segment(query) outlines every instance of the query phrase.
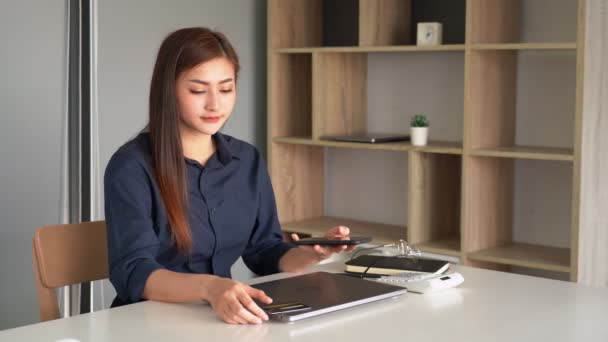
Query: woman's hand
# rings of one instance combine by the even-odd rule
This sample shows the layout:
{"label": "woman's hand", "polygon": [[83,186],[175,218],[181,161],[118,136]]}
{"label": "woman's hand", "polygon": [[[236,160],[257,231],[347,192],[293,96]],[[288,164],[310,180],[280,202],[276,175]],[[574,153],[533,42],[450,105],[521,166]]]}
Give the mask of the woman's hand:
{"label": "woman's hand", "polygon": [[[338,246],[325,246],[316,245],[312,246],[299,246],[288,251],[280,260],[280,269],[285,272],[300,272],[313,265],[332,256],[334,253],[338,253],[345,250],[351,251],[357,246],[348,246],[344,245]],[[346,240],[350,238],[349,236],[350,232],[349,228],[344,226],[338,226],[328,230],[325,235],[326,238],[331,239],[339,239]],[[296,233],[291,235],[291,236],[294,241],[300,240]]]}
{"label": "woman's hand", "polygon": [[[315,252],[319,262],[330,257],[335,253],[338,253],[344,250],[351,251],[357,246],[349,246],[345,245],[337,246],[327,246],[316,245],[312,246],[300,246],[300,248],[307,249]],[[338,226],[330,229],[325,233],[325,238],[331,239],[342,240],[346,240],[350,239],[350,228],[343,226]],[[291,234],[291,236],[294,241],[300,240],[297,234]]]}
{"label": "woman's hand", "polygon": [[268,304],[272,303],[272,299],[266,295],[263,291],[253,288],[247,285],[227,278],[216,277],[208,283],[207,300],[211,305],[218,316],[224,321],[231,324],[258,324],[268,319],[267,314],[254,302],[253,298],[257,299],[262,302]]}

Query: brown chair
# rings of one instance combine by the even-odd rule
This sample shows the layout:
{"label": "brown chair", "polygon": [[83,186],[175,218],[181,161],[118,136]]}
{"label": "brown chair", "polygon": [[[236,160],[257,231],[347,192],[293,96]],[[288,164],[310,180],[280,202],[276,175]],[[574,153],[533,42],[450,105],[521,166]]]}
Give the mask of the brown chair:
{"label": "brown chair", "polygon": [[33,240],[33,256],[39,302],[40,316],[41,322],[60,318],[59,307],[55,290],[60,287],[108,278],[107,238],[105,221],[92,222],[41,227],[35,233]]}

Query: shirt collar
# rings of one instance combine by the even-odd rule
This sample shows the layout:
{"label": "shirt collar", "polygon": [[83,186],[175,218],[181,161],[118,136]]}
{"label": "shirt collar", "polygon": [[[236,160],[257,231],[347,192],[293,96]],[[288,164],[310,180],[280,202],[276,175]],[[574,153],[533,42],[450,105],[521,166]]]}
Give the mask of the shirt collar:
{"label": "shirt collar", "polygon": [[[211,168],[216,168],[228,165],[233,159],[240,159],[241,151],[240,147],[235,139],[228,135],[217,132],[216,134],[212,135],[212,139],[215,141],[217,149],[215,153],[211,157],[208,162],[211,164]],[[199,162],[186,157],[184,157],[186,161],[191,164],[200,166]],[[218,160],[221,165],[216,165]]]}
{"label": "shirt collar", "polygon": [[240,159],[240,150],[232,137],[223,134],[218,132],[212,136],[216,143],[218,158],[220,162],[224,165],[226,165],[232,161],[232,159]]}

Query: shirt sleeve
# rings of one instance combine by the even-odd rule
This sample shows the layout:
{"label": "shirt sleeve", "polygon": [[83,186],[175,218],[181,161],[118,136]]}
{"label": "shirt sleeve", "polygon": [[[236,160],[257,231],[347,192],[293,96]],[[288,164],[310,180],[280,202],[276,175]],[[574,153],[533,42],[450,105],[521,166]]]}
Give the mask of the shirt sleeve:
{"label": "shirt sleeve", "polygon": [[275,198],[270,179],[264,162],[256,150],[257,176],[259,193],[258,198],[258,210],[255,224],[247,246],[243,254],[243,259],[246,265],[255,273],[259,275],[266,275],[280,272],[279,266],[279,262],[281,258],[288,250],[298,246],[284,241],[278,217]]}
{"label": "shirt sleeve", "polygon": [[150,181],[142,165],[133,157],[115,154],[109,163],[104,178],[105,216],[107,232],[110,280],[115,288],[120,299],[129,302],[137,302],[142,300],[142,295],[147,279],[152,272],[165,267],[156,262],[156,258],[160,245],[158,237],[154,229],[152,215],[152,193]]}

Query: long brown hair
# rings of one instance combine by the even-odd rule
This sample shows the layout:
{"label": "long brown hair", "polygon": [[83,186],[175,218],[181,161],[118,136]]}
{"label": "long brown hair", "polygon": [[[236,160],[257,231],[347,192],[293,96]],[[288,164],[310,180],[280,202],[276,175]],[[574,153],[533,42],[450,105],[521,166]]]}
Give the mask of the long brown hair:
{"label": "long brown hair", "polygon": [[150,134],[154,172],[160,191],[171,228],[172,237],[179,251],[185,254],[190,251],[192,244],[192,237],[187,213],[188,207],[186,169],[179,129],[179,109],[176,97],[176,81],[180,74],[200,64],[219,57],[225,57],[233,64],[235,72],[235,81],[239,70],[238,56],[230,43],[222,33],[201,27],[180,29],[168,35],[162,43],[158,52],[151,83],[149,101],[149,120],[148,127]]}

